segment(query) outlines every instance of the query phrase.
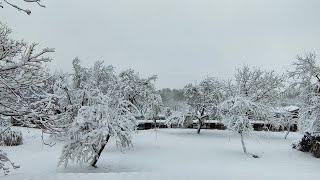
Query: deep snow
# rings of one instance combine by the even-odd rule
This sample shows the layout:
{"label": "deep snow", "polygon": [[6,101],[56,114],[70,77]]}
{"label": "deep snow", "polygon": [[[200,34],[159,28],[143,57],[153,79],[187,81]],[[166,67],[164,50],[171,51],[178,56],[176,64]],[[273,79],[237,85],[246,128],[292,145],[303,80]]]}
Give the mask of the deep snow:
{"label": "deep snow", "polygon": [[[246,139],[248,152],[258,154],[262,158],[256,159],[248,156],[243,153],[239,136],[229,131],[217,130],[203,130],[199,136],[194,129],[162,129],[142,131],[138,131],[134,138],[134,147],[124,152],[119,151],[116,147],[114,142],[109,144],[98,163],[99,168],[96,169],[84,166],[72,165],[66,169],[57,167],[58,160],[62,147],[63,143],[59,142],[53,147],[43,145],[41,138],[41,131],[34,129],[28,129],[22,128],[24,136],[24,144],[17,147],[2,147],[8,154],[13,161],[21,165],[21,168],[13,172],[7,176],[0,175],[1,179],[19,180],[26,179],[44,180],[63,179],[69,180],[118,179],[213,179],[213,177],[220,179],[273,179],[320,179],[320,160],[315,158],[308,154],[297,151],[291,148],[292,141],[298,139],[301,135],[297,133],[290,133],[288,139],[284,140],[284,132],[254,132],[254,135]],[[44,141],[48,142],[53,141],[46,137]]]}

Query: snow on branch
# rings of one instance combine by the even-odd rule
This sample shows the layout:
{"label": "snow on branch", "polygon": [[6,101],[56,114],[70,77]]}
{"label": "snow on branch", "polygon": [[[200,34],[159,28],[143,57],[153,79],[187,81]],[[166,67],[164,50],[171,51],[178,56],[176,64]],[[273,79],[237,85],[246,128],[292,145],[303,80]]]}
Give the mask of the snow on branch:
{"label": "snow on branch", "polygon": [[267,102],[273,99],[277,98],[278,92],[280,92],[276,90],[278,90],[282,87],[283,79],[284,81],[283,76],[279,75],[278,75],[273,71],[267,71],[257,68],[251,68],[247,66],[244,66],[239,69],[238,70],[235,76],[237,92],[238,93],[244,96],[250,97],[252,100],[256,102],[263,101]]}
{"label": "snow on branch", "polygon": [[[3,4],[7,4],[9,6],[18,10],[19,11],[25,12],[25,13],[29,15],[31,14],[31,10],[24,8],[23,8],[15,3],[11,2],[13,1],[5,0],[1,0],[0,3],[0,7],[3,8],[4,8]],[[45,8],[45,5],[41,3],[41,0],[23,0],[24,2],[29,3],[35,3],[39,5],[40,7]]]}
{"label": "snow on branch", "polygon": [[81,163],[86,163],[95,166],[98,159],[102,151],[111,137],[115,138],[119,147],[127,147],[132,144],[131,135],[137,127],[134,115],[127,108],[130,103],[124,100],[118,99],[113,99],[108,96],[104,95],[99,92],[90,91],[94,94],[88,96],[88,100],[89,104],[80,108],[78,113],[68,132],[69,142],[65,146],[61,155],[59,164],[66,167],[70,161]]}
{"label": "snow on branch", "polygon": [[33,43],[29,45],[22,41],[15,40],[10,38],[11,30],[5,25],[0,22],[0,88],[1,92],[0,97],[0,117],[13,117],[18,119],[22,119],[33,112],[31,108],[32,102],[36,100],[35,91],[40,91],[46,77],[45,64],[53,59],[46,55],[55,51],[51,48],[47,48],[37,51],[37,44]]}

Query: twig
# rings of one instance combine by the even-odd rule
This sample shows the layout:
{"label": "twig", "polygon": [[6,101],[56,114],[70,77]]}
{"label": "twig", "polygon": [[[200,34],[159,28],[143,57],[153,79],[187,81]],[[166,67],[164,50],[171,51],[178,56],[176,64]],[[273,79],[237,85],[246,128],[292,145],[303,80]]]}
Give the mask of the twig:
{"label": "twig", "polygon": [[13,7],[14,8],[15,8],[20,11],[22,11],[28,14],[29,16],[31,13],[31,11],[27,9],[23,9],[16,5],[11,3],[6,0],[2,0],[5,2],[9,5]]}

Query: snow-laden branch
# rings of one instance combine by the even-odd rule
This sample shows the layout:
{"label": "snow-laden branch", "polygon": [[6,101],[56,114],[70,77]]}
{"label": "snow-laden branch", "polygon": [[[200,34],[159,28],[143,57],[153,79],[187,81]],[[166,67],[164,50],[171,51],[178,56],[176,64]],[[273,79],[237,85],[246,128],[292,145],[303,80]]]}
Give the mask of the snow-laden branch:
{"label": "snow-laden branch", "polygon": [[[18,5],[10,0],[1,0],[0,3],[0,7],[3,8],[4,8],[4,5],[2,4],[7,4],[9,6],[18,10],[19,11],[21,11],[29,15],[31,14],[31,10],[24,8]],[[45,8],[45,5],[41,3],[41,0],[23,0],[24,2],[29,3],[35,3],[40,6],[40,7]]]}

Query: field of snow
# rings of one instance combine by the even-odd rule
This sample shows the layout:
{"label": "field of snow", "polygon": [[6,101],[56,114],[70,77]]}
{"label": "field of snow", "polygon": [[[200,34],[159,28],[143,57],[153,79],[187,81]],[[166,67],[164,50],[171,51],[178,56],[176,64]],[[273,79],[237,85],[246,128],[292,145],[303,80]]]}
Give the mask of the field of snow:
{"label": "field of snow", "polygon": [[[311,155],[297,151],[291,148],[292,142],[301,136],[297,133],[291,133],[286,141],[283,137],[285,133],[265,132],[255,132],[254,136],[250,137],[246,139],[248,151],[259,155],[262,158],[256,159],[248,156],[243,153],[238,135],[228,131],[216,130],[203,130],[199,136],[194,129],[162,129],[142,131],[138,131],[134,138],[134,147],[124,152],[119,151],[116,147],[114,142],[109,144],[98,163],[99,168],[95,168],[77,165],[72,165],[66,169],[57,167],[58,158],[62,148],[62,142],[57,142],[56,146],[50,147],[43,144],[41,138],[41,132],[34,129],[22,129],[24,136],[24,144],[17,147],[2,147],[13,161],[21,165],[21,168],[11,173],[7,176],[0,175],[1,180],[64,180],[126,179],[130,180],[157,179],[172,179],[176,180],[211,179],[215,178],[220,179],[270,179],[274,180],[279,179],[311,179],[315,180],[320,178],[320,160],[312,157]],[[46,136],[45,141],[51,141]]]}

